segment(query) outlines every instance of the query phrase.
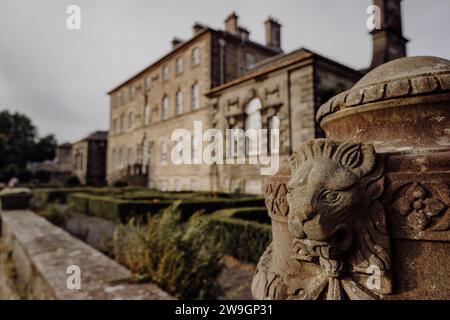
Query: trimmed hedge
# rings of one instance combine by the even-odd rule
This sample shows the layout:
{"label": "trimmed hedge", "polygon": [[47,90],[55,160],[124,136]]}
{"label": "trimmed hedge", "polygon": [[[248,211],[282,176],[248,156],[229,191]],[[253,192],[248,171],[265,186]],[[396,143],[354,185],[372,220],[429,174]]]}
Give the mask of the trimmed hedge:
{"label": "trimmed hedge", "polygon": [[214,215],[220,217],[233,218],[241,220],[250,221],[266,224],[270,224],[271,220],[268,214],[266,207],[245,207],[241,208],[235,208],[220,210],[215,212]]}
{"label": "trimmed hedge", "polygon": [[214,227],[211,233],[212,241],[217,244],[221,252],[247,262],[253,263],[257,263],[268,245],[270,244],[272,238],[271,227],[270,225],[250,221],[246,221],[234,218],[222,217],[214,215],[211,222]]}
{"label": "trimmed hedge", "polygon": [[[118,198],[85,194],[71,194],[69,203],[76,211],[110,220],[112,221],[126,223],[131,217],[140,216],[147,214],[154,214],[171,205],[175,200],[164,199],[144,200],[126,200]],[[181,213],[182,220],[186,220],[196,212],[201,211],[207,213],[212,213],[219,209],[241,207],[250,207],[261,206],[265,201],[261,198],[254,198],[230,199],[220,199],[216,198],[208,199],[183,199],[178,208]]]}

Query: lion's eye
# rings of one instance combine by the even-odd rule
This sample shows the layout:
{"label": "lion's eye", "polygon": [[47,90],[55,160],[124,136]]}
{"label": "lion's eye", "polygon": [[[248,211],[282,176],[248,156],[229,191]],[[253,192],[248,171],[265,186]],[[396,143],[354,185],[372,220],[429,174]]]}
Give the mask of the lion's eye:
{"label": "lion's eye", "polygon": [[334,202],[338,200],[339,198],[339,193],[337,192],[329,191],[325,193],[324,193],[322,197],[323,200],[329,202]]}

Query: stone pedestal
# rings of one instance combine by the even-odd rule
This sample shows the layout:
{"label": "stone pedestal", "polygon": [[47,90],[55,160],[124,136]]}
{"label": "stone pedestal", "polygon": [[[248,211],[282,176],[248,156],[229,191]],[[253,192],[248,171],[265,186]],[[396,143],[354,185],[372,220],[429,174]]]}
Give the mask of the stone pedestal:
{"label": "stone pedestal", "polygon": [[273,242],[261,259],[251,288],[256,299],[450,299],[450,165],[450,61],[432,57],[410,57],[396,60],[383,65],[370,72],[351,89],[334,97],[319,109],[317,119],[328,138],[309,141],[296,150],[291,158],[291,170],[286,169],[270,180],[266,187],[266,203],[272,220]]}

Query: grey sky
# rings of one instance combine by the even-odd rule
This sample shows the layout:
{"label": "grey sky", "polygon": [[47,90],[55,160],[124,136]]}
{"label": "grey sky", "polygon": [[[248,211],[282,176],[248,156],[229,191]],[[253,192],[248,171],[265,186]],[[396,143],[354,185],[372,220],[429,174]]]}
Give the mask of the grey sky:
{"label": "grey sky", "polygon": [[[106,92],[167,52],[173,37],[189,38],[194,20],[222,29],[224,17],[235,9],[240,17],[240,23],[250,29],[252,40],[264,42],[263,22],[269,14],[277,18],[283,25],[283,49],[287,51],[303,46],[356,68],[363,68],[369,64],[371,56],[371,40],[366,28],[366,9],[372,0],[240,0],[163,0],[0,0],[0,109],[18,110],[30,116],[38,127],[40,134],[55,133],[59,142],[76,140],[92,131],[108,128],[108,101]],[[450,0],[404,0],[403,5],[403,23],[406,37],[411,40],[408,47],[409,55],[434,55],[450,59]],[[80,5],[82,12],[82,31],[69,31],[66,27],[66,8],[71,4]]]}

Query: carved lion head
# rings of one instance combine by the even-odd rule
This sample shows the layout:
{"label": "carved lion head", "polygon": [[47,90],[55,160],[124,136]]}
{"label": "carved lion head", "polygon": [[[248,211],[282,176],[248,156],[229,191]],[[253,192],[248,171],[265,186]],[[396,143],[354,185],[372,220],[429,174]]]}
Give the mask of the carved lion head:
{"label": "carved lion head", "polygon": [[331,264],[328,269],[337,274],[343,269],[343,261],[351,260],[352,268],[366,268],[374,264],[385,270],[389,268],[389,255],[387,251],[389,247],[382,205],[376,201],[382,194],[384,182],[381,166],[377,166],[377,158],[373,147],[367,144],[334,142],[323,139],[315,139],[307,142],[295,151],[291,158],[292,176],[288,184],[288,201],[289,205],[288,228],[294,239],[296,254],[298,259],[311,261],[317,258],[323,259],[319,262]]}

